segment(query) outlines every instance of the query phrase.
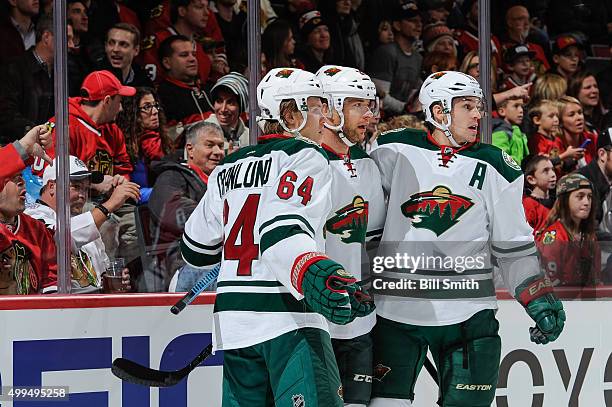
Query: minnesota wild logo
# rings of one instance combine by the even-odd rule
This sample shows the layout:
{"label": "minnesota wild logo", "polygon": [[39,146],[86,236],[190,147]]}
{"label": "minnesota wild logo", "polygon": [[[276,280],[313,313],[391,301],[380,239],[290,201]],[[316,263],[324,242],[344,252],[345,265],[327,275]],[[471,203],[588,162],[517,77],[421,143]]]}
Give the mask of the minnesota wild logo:
{"label": "minnesota wild logo", "polygon": [[336,67],[331,67],[324,71],[325,74],[329,76],[333,76],[342,70]]}
{"label": "minnesota wild logo", "polygon": [[326,222],[325,229],[330,233],[339,235],[343,243],[351,243],[355,242],[360,243],[365,242],[368,217],[368,208],[369,204],[360,196],[355,196],[351,203],[336,211],[336,214]]}
{"label": "minnesota wild logo", "polygon": [[295,71],[291,69],[284,69],[279,71],[278,71],[276,75],[275,75],[276,77],[287,78]]}
{"label": "minnesota wild logo", "polygon": [[431,76],[433,80],[434,79],[438,79],[446,74],[446,72],[442,71],[436,73]]}
{"label": "minnesota wild logo", "polygon": [[422,228],[432,230],[438,237],[456,224],[464,213],[474,205],[471,199],[466,197],[454,194],[445,186],[437,186],[431,191],[421,192],[411,195],[410,199],[401,205],[402,214],[410,219],[414,228]]}

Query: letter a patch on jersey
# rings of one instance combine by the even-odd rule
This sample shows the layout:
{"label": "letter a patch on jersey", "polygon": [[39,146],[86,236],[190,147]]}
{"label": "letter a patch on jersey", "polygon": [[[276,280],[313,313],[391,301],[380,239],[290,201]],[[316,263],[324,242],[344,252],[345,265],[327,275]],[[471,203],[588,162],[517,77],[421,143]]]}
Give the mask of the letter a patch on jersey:
{"label": "letter a patch on jersey", "polygon": [[343,243],[360,243],[365,242],[366,233],[368,218],[368,210],[369,204],[360,196],[355,196],[351,203],[336,211],[336,214],[325,223],[325,230],[333,234],[339,235]]}
{"label": "letter a patch on jersey", "polygon": [[460,217],[474,205],[471,199],[460,195],[453,194],[450,189],[444,186],[437,186],[431,191],[421,192],[411,195],[410,199],[401,205],[402,214],[412,220],[412,225],[416,228],[422,228],[430,230],[439,236],[458,223]]}

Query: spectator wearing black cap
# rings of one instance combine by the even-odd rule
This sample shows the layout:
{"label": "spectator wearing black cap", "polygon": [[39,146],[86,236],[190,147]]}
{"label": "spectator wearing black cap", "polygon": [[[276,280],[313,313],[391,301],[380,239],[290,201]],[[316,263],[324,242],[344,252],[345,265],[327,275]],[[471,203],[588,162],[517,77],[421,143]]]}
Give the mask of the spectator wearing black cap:
{"label": "spectator wearing black cap", "polygon": [[249,144],[249,129],[241,118],[242,113],[248,112],[248,82],[246,77],[237,72],[233,72],[224,76],[218,80],[211,90],[211,97],[213,104],[214,113],[209,116],[205,121],[217,124],[222,128],[224,137],[224,148],[226,155],[234,151]]}
{"label": "spectator wearing black cap", "polygon": [[299,22],[300,26],[300,33],[304,43],[298,49],[297,58],[306,71],[315,72],[322,66],[334,63],[331,48],[331,39],[328,25],[318,10],[312,10],[302,15]]}
{"label": "spectator wearing black cap", "polygon": [[576,35],[572,34],[562,34],[555,38],[552,48],[554,66],[552,69],[553,72],[559,74],[569,81],[570,77],[580,70],[582,66],[583,56],[583,45]]}
{"label": "spectator wearing black cap", "polygon": [[[590,180],[594,187],[595,196],[594,201],[598,202],[597,211],[595,217],[598,225],[602,222],[604,215],[612,211],[612,206],[610,206],[610,187],[612,183],[612,143],[611,138],[612,128],[600,134],[597,141],[597,157],[590,162],[587,166],[580,168],[577,172],[583,175]],[[612,233],[612,225],[607,218],[607,222],[599,228],[609,233]]]}
{"label": "spectator wearing black cap", "polygon": [[500,90],[507,90],[533,82],[536,78],[532,61],[534,57],[535,53],[529,50],[528,46],[523,44],[518,44],[506,49],[504,53],[505,73],[505,79],[500,88]]}
{"label": "spectator wearing black cap", "polygon": [[363,44],[358,33],[358,25],[355,13],[351,7],[351,0],[336,0],[334,1],[319,2],[319,6],[323,15],[328,23],[331,39],[331,47],[338,64],[345,66],[353,67],[361,70],[365,70],[365,57]]}
{"label": "spectator wearing black cap", "polygon": [[417,5],[411,0],[400,4],[393,15],[394,43],[379,46],[369,60],[368,72],[375,83],[379,93],[383,98],[386,113],[393,115],[401,114],[411,109],[411,103],[416,97],[421,84],[420,76],[422,63],[422,57],[415,47],[416,41],[420,38],[422,29],[421,19]]}

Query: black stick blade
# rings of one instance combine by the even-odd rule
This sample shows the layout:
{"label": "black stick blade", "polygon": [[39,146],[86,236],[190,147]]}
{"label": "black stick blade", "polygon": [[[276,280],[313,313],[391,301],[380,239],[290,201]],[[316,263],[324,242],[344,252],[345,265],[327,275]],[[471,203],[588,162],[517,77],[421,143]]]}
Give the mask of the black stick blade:
{"label": "black stick blade", "polygon": [[151,369],[124,358],[118,358],[113,361],[111,369],[112,373],[117,377],[125,381],[132,383],[150,387],[169,387],[175,385],[185,377],[175,374],[178,372],[168,372]]}

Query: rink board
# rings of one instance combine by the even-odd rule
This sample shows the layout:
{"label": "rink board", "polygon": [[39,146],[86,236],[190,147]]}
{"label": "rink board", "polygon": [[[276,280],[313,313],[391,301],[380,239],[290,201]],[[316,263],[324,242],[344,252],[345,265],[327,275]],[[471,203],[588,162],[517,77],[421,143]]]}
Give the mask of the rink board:
{"label": "rink board", "polygon": [[[174,370],[183,366],[209,342],[213,296],[200,297],[197,305],[190,306],[178,316],[171,315],[168,308],[181,296],[175,295],[131,295],[127,296],[96,296],[0,298],[0,324],[2,331],[0,354],[0,381],[2,386],[69,386],[70,400],[65,402],[0,401],[0,406],[33,407],[185,407],[220,406],[222,362],[222,351],[210,358],[184,381],[172,388],[152,389],[123,383],[111,374],[110,368],[113,358],[125,357],[157,369]],[[497,406],[525,407],[530,406],[612,406],[612,344],[612,301],[565,301],[568,317],[565,332],[557,342],[547,346],[537,346],[528,341],[528,327],[532,324],[519,304],[510,300],[501,300],[499,315],[503,345],[502,354],[502,384],[497,391]],[[437,389],[424,370],[417,384],[415,406],[424,407],[435,405]]]}

